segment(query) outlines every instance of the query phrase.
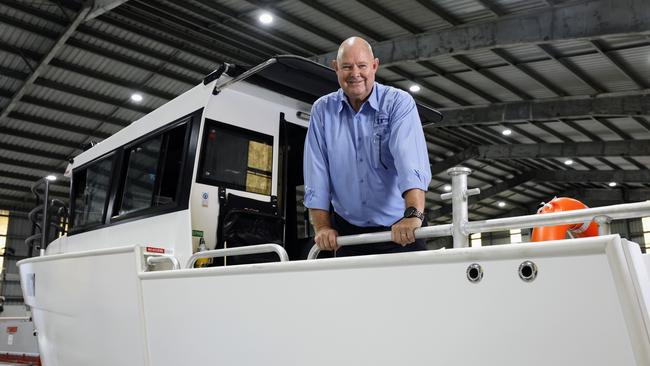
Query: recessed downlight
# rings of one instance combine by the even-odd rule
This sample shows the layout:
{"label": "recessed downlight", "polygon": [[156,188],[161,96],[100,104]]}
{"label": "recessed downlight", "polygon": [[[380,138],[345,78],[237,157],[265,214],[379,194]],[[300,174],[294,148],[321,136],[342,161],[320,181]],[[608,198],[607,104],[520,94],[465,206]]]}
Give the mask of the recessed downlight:
{"label": "recessed downlight", "polygon": [[448,192],[452,190],[452,189],[451,185],[448,185],[448,184],[444,186],[443,189]]}
{"label": "recessed downlight", "polygon": [[617,186],[617,182],[610,182],[608,183],[609,187],[615,187]]}
{"label": "recessed downlight", "polygon": [[409,91],[415,93],[419,92],[421,89],[420,85],[414,84],[409,87]]}
{"label": "recessed downlight", "polygon": [[143,101],[143,96],[141,94],[137,93],[133,93],[130,98],[133,102],[139,103]]}
{"label": "recessed downlight", "polygon": [[498,204],[499,207],[505,207],[506,205],[507,204],[503,201],[499,201]]}
{"label": "recessed downlight", "polygon": [[258,19],[260,22],[261,23],[267,25],[272,23],[274,19],[272,15],[270,13],[266,12],[265,12],[261,14],[260,15]]}
{"label": "recessed downlight", "polygon": [[508,129],[504,129],[502,132],[503,135],[506,136],[510,136],[512,134],[512,130]]}
{"label": "recessed downlight", "polygon": [[575,162],[573,160],[569,159],[568,159],[564,161],[564,164],[567,165],[571,165]]}

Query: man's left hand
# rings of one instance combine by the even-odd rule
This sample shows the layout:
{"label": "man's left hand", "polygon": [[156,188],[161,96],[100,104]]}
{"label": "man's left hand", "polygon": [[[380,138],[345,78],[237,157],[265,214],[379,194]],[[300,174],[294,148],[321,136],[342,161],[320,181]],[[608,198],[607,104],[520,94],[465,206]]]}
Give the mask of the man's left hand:
{"label": "man's left hand", "polygon": [[414,231],[422,226],[422,222],[419,218],[415,217],[411,217],[409,218],[404,218],[392,226],[391,231],[391,240],[396,243],[405,246],[414,242],[415,242],[415,236]]}

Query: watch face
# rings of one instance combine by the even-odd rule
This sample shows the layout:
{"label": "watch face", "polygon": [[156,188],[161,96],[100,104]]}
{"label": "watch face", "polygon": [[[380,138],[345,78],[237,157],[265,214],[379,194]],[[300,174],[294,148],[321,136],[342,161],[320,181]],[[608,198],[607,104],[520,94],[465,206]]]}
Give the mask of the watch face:
{"label": "watch face", "polygon": [[424,217],[423,213],[419,212],[416,207],[409,207],[405,210],[404,217],[405,218],[414,218],[412,217],[418,218],[423,221],[424,221]]}
{"label": "watch face", "polygon": [[415,207],[408,207],[405,211],[404,216],[405,218],[414,217],[417,210]]}

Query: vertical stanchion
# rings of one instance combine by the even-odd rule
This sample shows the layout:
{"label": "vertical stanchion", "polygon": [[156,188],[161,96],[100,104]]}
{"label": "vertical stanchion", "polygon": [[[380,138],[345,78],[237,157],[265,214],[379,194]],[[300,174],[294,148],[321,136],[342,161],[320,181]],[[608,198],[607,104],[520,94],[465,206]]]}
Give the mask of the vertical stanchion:
{"label": "vertical stanchion", "polygon": [[41,239],[40,256],[44,255],[47,244],[49,228],[48,206],[49,200],[49,187],[50,179],[45,178],[44,198],[43,203],[43,218],[41,232]]}
{"label": "vertical stanchion", "polygon": [[594,216],[594,220],[598,225],[598,234],[599,236],[606,235],[610,235],[611,233],[611,221],[612,221],[611,217],[610,217],[606,215],[599,215],[595,217]]}
{"label": "vertical stanchion", "polygon": [[452,225],[453,247],[458,248],[469,247],[468,235],[463,228],[468,221],[468,197],[480,193],[478,188],[467,190],[467,176],[471,173],[471,169],[464,167],[455,167],[450,169],[446,172],[451,176],[452,182],[452,192],[443,194],[440,196],[444,200],[451,198],[452,202]]}

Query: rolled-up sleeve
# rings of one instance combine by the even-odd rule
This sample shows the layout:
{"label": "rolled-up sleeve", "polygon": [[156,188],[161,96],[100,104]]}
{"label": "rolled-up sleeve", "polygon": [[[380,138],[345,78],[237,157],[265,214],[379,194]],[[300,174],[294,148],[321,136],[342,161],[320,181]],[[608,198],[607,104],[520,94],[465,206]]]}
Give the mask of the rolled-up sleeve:
{"label": "rolled-up sleeve", "polygon": [[399,189],[402,194],[411,189],[418,188],[427,192],[431,179],[431,172],[426,142],[415,102],[411,96],[405,92],[399,91],[395,99],[391,116],[391,133],[389,147],[394,160],[395,167],[398,175],[397,180]]}
{"label": "rolled-up sleeve", "polygon": [[327,155],[327,145],[324,138],[324,112],[321,104],[317,101],[312,107],[309,126],[306,138],[304,150],[304,164],[303,169],[304,173],[305,193],[304,203],[305,207],[315,209],[329,210],[331,199],[329,169],[329,165]]}

